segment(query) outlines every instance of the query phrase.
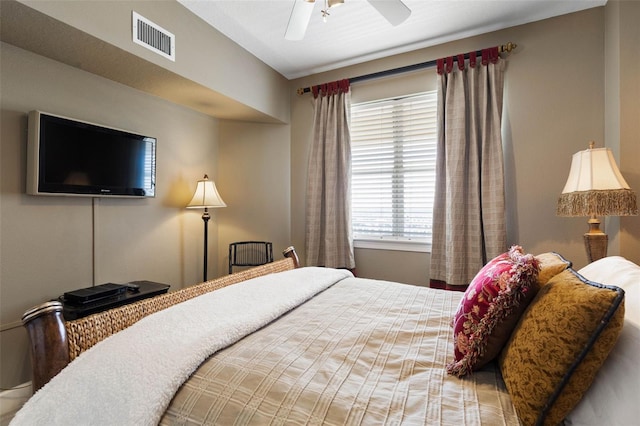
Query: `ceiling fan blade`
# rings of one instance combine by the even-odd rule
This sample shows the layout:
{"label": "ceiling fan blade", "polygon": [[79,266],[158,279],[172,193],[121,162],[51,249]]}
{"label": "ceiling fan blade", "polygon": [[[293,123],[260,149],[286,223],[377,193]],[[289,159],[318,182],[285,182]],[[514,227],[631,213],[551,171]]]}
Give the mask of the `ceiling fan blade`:
{"label": "ceiling fan blade", "polygon": [[304,36],[312,14],[315,4],[313,1],[299,0],[295,0],[285,34],[285,39],[290,40],[302,40]]}
{"label": "ceiling fan blade", "polygon": [[368,0],[369,3],[384,17],[395,27],[405,21],[411,15],[411,10],[400,0]]}

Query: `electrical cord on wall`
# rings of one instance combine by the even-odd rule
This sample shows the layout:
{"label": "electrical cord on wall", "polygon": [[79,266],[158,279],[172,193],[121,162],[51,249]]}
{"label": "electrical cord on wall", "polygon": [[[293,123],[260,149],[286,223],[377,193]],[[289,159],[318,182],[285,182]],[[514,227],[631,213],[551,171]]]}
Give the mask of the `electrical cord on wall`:
{"label": "electrical cord on wall", "polygon": [[95,260],[96,252],[96,213],[97,209],[96,206],[99,202],[98,197],[92,197],[92,222],[91,224],[92,228],[91,255],[92,260],[91,261],[92,287],[96,285],[96,258]]}

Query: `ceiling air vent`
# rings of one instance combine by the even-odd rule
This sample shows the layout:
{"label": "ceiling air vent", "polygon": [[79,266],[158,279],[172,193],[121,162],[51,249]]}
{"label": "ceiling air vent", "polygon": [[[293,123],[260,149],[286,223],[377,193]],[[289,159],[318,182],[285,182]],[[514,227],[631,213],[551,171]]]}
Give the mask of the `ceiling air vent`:
{"label": "ceiling air vent", "polygon": [[133,41],[138,44],[147,48],[170,60],[175,61],[175,36],[161,27],[140,15],[132,10],[132,25]]}

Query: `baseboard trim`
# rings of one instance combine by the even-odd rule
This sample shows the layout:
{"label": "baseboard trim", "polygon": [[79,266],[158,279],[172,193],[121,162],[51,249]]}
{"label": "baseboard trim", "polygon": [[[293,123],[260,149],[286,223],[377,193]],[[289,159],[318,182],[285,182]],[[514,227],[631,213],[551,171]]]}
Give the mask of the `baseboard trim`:
{"label": "baseboard trim", "polygon": [[1,392],[0,393],[0,426],[7,426],[17,412],[31,396],[33,394],[31,381]]}

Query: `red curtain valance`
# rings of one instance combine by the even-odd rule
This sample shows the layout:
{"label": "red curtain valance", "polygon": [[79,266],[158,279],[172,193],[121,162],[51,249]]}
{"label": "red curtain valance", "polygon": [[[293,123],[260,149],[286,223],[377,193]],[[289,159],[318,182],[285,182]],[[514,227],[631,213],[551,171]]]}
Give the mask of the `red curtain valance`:
{"label": "red curtain valance", "polygon": [[[460,70],[464,70],[465,66],[465,57],[469,57],[469,67],[474,68],[477,64],[477,57],[476,52],[472,52],[466,55],[459,54],[454,57],[452,56],[436,60],[437,74],[450,73],[453,69],[454,59]],[[481,50],[481,63],[485,66],[491,63],[495,64],[499,59],[499,46],[493,47]]]}
{"label": "red curtain valance", "polygon": [[323,97],[325,96],[345,93],[349,92],[350,82],[347,78],[342,80],[336,81],[319,85],[314,86],[310,87],[315,99],[319,95]]}

